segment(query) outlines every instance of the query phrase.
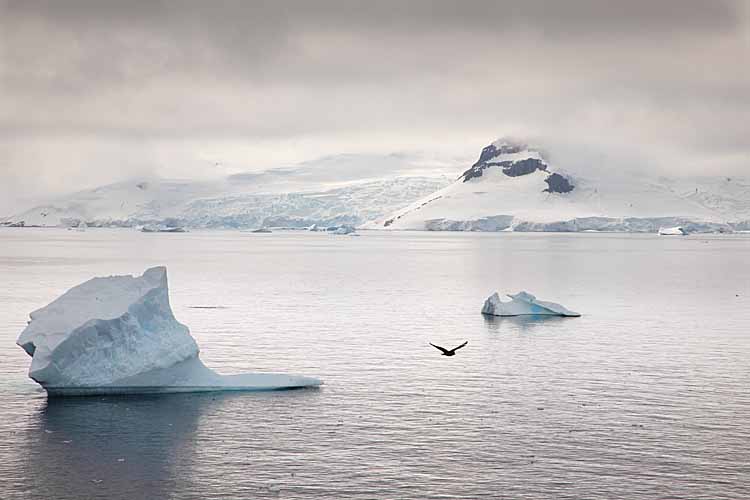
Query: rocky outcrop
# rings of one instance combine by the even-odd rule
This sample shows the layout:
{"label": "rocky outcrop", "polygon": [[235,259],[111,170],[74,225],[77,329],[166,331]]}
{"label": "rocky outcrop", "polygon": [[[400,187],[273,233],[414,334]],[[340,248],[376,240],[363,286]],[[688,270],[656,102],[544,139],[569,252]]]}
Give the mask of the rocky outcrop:
{"label": "rocky outcrop", "polygon": [[[550,171],[542,153],[529,147],[523,143],[504,139],[483,148],[478,161],[458,178],[466,182],[483,176],[485,170],[494,167],[500,168],[505,176],[518,177],[531,174],[537,171],[547,172],[550,174],[545,180],[548,186],[543,192],[563,194],[571,192],[575,187],[570,180],[561,174]],[[524,152],[529,154],[526,158],[522,158]]]}
{"label": "rocky outcrop", "polygon": [[384,222],[383,226],[388,227],[396,221],[400,219],[404,216],[410,213],[421,209],[434,201],[441,199],[443,197],[439,195],[423,202],[417,206],[411,209],[408,209],[398,215],[388,219]]}
{"label": "rocky outcrop", "polygon": [[553,173],[544,181],[549,185],[543,192],[556,193],[567,193],[573,191],[574,187],[569,180],[565,177],[557,173]]}
{"label": "rocky outcrop", "polygon": [[[480,154],[480,156],[476,163],[459,177],[465,182],[483,175],[483,170],[489,167],[497,165],[501,166],[505,172],[506,168],[511,172],[521,171],[513,168],[513,164],[519,162],[513,161],[490,162],[494,159],[506,155],[518,154],[528,149],[527,144],[507,139],[496,141],[496,142],[485,147]],[[527,165],[519,167],[522,170],[530,167]],[[515,176],[511,173],[506,173],[506,175]],[[528,173],[537,169],[535,168]],[[518,175],[525,175],[519,173]]]}
{"label": "rocky outcrop", "polygon": [[540,160],[535,158],[529,158],[519,161],[505,161],[496,164],[502,168],[504,174],[510,177],[516,177],[530,174],[538,170],[543,171],[547,171],[547,165]]}

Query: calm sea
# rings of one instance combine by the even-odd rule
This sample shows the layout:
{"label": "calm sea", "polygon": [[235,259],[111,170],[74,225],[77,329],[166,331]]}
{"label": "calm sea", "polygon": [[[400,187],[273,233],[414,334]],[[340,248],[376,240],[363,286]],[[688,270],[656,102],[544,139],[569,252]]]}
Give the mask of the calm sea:
{"label": "calm sea", "polygon": [[[2,229],[0,237],[0,497],[5,500],[341,498],[364,499],[750,499],[750,237],[741,235],[673,237],[605,234],[477,234],[365,232],[359,237],[306,233],[193,232],[182,234],[147,234],[126,230]],[[96,275],[137,274],[152,265],[168,265],[172,305],[178,320],[188,325],[201,347],[204,363],[220,372],[283,371],[321,377],[326,384],[320,389],[283,392],[50,399],[25,375],[30,358],[14,344],[31,311],[47,304],[70,287]],[[495,290],[505,294],[525,290],[583,313],[578,319],[487,319],[479,313],[484,299]],[[427,342],[452,346],[470,341],[454,358],[441,357]]]}

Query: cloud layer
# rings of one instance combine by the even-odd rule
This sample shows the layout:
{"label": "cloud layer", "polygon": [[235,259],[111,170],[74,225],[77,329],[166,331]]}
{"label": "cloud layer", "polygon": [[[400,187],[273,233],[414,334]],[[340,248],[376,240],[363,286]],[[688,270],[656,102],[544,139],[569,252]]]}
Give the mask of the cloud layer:
{"label": "cloud layer", "polygon": [[749,167],[750,124],[750,20],[746,2],[725,0],[597,1],[403,1],[133,2],[0,0],[0,198],[0,214],[23,195],[28,198],[151,172],[179,177],[202,177],[260,169],[342,152],[386,154],[402,150],[472,156],[484,145],[502,134],[529,135],[574,153],[579,146],[586,159],[605,158],[602,164],[655,168],[670,174],[723,172],[742,173]]}

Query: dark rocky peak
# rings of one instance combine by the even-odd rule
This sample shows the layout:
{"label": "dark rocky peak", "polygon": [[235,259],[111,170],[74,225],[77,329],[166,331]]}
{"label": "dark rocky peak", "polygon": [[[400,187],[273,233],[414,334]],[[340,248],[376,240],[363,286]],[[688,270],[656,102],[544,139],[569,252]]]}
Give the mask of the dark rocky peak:
{"label": "dark rocky peak", "polygon": [[531,173],[537,170],[541,170],[546,171],[547,167],[543,160],[533,158],[529,158],[517,160],[505,160],[502,156],[520,153],[528,150],[530,154],[537,151],[529,149],[527,144],[513,139],[503,138],[483,148],[479,158],[475,164],[469,169],[462,174],[460,178],[465,182],[473,178],[481,177],[485,169],[490,167],[497,166],[501,167],[504,173],[509,176],[514,177]]}
{"label": "dark rocky peak", "polygon": [[528,147],[525,143],[510,139],[504,138],[506,139],[501,139],[483,148],[479,158],[475,165],[486,162],[500,155],[518,153],[524,150]]}
{"label": "dark rocky peak", "polygon": [[[482,177],[486,169],[496,167],[502,169],[503,174],[513,178],[531,174],[537,171],[545,172],[549,174],[545,181],[548,187],[543,192],[564,194],[571,192],[575,187],[567,177],[549,170],[544,153],[535,148],[531,148],[524,142],[508,138],[502,138],[483,148],[479,158],[476,163],[458,178],[466,182],[472,179]],[[519,154],[526,152],[528,156]],[[509,155],[518,155],[513,158]]]}
{"label": "dark rocky peak", "polygon": [[569,179],[560,174],[556,173],[553,173],[544,180],[548,186],[544,191],[550,193],[567,193],[573,191],[575,186],[571,183]]}
{"label": "dark rocky peak", "polygon": [[499,154],[498,150],[492,143],[483,149],[478,160],[474,165],[475,166],[482,163],[486,163],[489,160],[495,157]]}
{"label": "dark rocky peak", "polygon": [[492,166],[496,165],[502,167],[504,174],[511,177],[516,177],[530,174],[538,170],[543,171],[547,171],[547,165],[541,160],[534,158],[528,158],[523,160],[511,161],[506,161],[488,164],[488,166]]}

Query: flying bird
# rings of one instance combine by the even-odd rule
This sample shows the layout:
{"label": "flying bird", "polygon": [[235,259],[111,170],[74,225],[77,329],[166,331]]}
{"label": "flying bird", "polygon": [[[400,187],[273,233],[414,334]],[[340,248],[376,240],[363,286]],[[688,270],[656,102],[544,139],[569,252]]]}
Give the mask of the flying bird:
{"label": "flying bird", "polygon": [[469,341],[467,341],[462,344],[452,349],[446,349],[440,346],[430,343],[430,345],[441,351],[443,356],[453,356],[455,355],[457,350],[467,345]]}

